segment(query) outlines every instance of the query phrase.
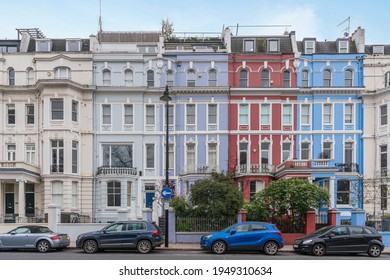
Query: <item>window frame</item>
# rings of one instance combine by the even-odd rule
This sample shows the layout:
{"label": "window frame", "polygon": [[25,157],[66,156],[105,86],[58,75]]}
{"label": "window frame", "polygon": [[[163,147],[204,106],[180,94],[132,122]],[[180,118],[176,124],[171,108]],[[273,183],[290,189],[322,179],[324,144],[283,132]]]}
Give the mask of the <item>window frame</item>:
{"label": "window frame", "polygon": [[[387,126],[388,122],[388,108],[387,104],[383,104],[379,106],[380,122],[380,126]],[[384,108],[385,110],[385,111],[383,110]]]}
{"label": "window frame", "polygon": [[[260,124],[263,125],[270,125],[271,123],[271,116],[272,118],[271,109],[271,104],[267,103],[260,105]],[[266,111],[265,108],[268,108]]]}
{"label": "window frame", "polygon": [[[292,142],[288,141],[287,141],[280,143],[282,144],[281,151],[281,162],[284,162],[292,158]],[[285,145],[288,145],[288,149],[285,149]]]}
{"label": "window frame", "polygon": [[291,87],[291,72],[288,70],[284,70],[283,73],[283,87]]}
{"label": "window frame", "polygon": [[153,143],[145,143],[145,169],[155,169],[155,146],[157,146]]}
{"label": "window frame", "polygon": [[[282,125],[293,125],[293,108],[292,104],[282,104]],[[286,112],[285,108],[289,108],[289,112]],[[288,120],[287,122],[285,121]]]}
{"label": "window frame", "polygon": [[155,76],[155,71],[151,69],[149,69],[149,71],[148,69],[146,73],[147,81],[147,86],[150,87],[154,87],[155,85],[155,79],[154,74]]}
{"label": "window frame", "polygon": [[7,113],[7,125],[15,125],[16,123],[16,105],[13,103],[8,103],[7,105],[6,103]]}
{"label": "window frame", "polygon": [[146,105],[145,106],[145,125],[148,126],[155,126],[156,124],[156,118],[155,105],[153,104],[148,104]]}
{"label": "window frame", "polygon": [[[316,41],[314,40],[306,40],[305,43],[305,54],[313,54],[315,53]],[[312,44],[312,46],[308,46],[311,44]]]}
{"label": "window frame", "polygon": [[102,70],[102,80],[103,86],[111,86],[111,70],[106,68]]}
{"label": "window frame", "polygon": [[101,113],[102,123],[101,121],[102,126],[111,126],[112,124],[112,108],[111,104],[102,104],[101,107]]}
{"label": "window frame", "polygon": [[191,68],[189,68],[186,73],[187,85],[187,87],[195,87],[196,85],[196,73],[195,69]]}
{"label": "window frame", "polygon": [[8,85],[10,86],[14,86],[15,84],[15,79],[16,73],[14,69],[15,68],[10,67],[7,72],[8,72]]}
{"label": "window frame", "polygon": [[[322,121],[323,124],[328,125],[332,125],[333,123],[333,104],[327,103],[325,104],[323,104]],[[330,111],[328,112],[327,113],[326,108],[330,108]]]}
{"label": "window frame", "polygon": [[36,165],[36,150],[35,143],[26,143],[25,146],[25,161],[30,164],[35,165]]}
{"label": "window frame", "polygon": [[[304,142],[301,142],[300,149],[301,151],[300,156],[301,160],[310,160],[311,158],[311,143],[306,141],[302,141]],[[304,147],[305,146],[307,147]]]}
{"label": "window frame", "polygon": [[[253,39],[246,39],[244,40],[243,41],[243,51],[246,52],[255,52],[255,40]],[[252,45],[247,45],[250,43]]]}
{"label": "window frame", "polygon": [[302,73],[301,86],[305,88],[310,87],[309,70],[302,70]]}
{"label": "window frame", "polygon": [[68,67],[61,66],[54,68],[54,79],[71,79],[71,69]]}
{"label": "window frame", "polygon": [[126,87],[130,87],[133,86],[134,76],[133,70],[128,68],[124,70],[124,82]]}
{"label": "window frame", "polygon": [[[25,107],[26,113],[26,117],[25,122],[26,120],[26,125],[34,125],[35,123],[35,105],[33,104],[26,104]],[[32,108],[32,112],[31,114],[31,110],[28,110]]]}
{"label": "window frame", "polygon": [[169,87],[173,87],[174,85],[174,73],[172,69],[168,69],[166,72],[166,85]]}
{"label": "window frame", "polygon": [[323,87],[331,87],[332,85],[332,71],[329,69],[324,69],[323,74]]}
{"label": "window frame", "polygon": [[[239,104],[238,112],[239,116],[238,117],[239,125],[249,125],[249,104],[245,104],[247,103],[243,104]],[[242,111],[243,108],[246,108],[246,112]]]}
{"label": "window frame", "polygon": [[[352,103],[346,103],[344,106],[344,123],[347,124],[353,124],[354,122],[353,114],[354,110],[354,104]],[[351,109],[348,109],[349,108]]]}
{"label": "window frame", "polygon": [[[240,71],[239,81],[240,85],[241,88],[245,88],[248,87],[248,71],[246,69],[243,69],[241,70]],[[245,73],[245,77],[244,75]]]}
{"label": "window frame", "polygon": [[[51,104],[51,120],[58,121],[63,121],[64,119],[64,99],[62,98],[52,98],[51,100],[50,98]],[[61,105],[62,108],[58,107],[59,108],[54,108],[54,106],[57,102],[58,105]],[[54,116],[57,115],[58,113],[58,116]]]}
{"label": "window frame", "polygon": [[72,140],[72,172],[73,174],[77,174],[78,172],[78,162],[79,146],[79,142],[74,140]]}
{"label": "window frame", "polygon": [[217,85],[217,70],[215,68],[211,68],[208,72],[208,86],[211,87],[216,87]]}
{"label": "window frame", "polygon": [[[185,109],[185,114],[186,112],[185,119],[186,125],[196,125],[196,105],[194,104],[186,104]],[[190,110],[188,109],[193,108]],[[192,121],[193,118],[193,123]],[[193,113],[192,111],[193,109]]]}
{"label": "window frame", "polygon": [[79,102],[76,100],[72,100],[72,121],[77,123],[79,120]]}
{"label": "window frame", "polygon": [[[301,104],[301,108],[300,124],[303,125],[310,125],[311,123],[311,105],[309,104]],[[306,113],[304,108],[307,108],[307,112]]]}
{"label": "window frame", "polygon": [[63,173],[64,171],[64,157],[65,153],[64,148],[64,140],[60,139],[52,140],[50,141],[51,155],[51,172],[54,173]]}
{"label": "window frame", "polygon": [[[208,125],[217,125],[218,123],[218,105],[216,104],[208,104],[207,109],[207,121]],[[216,109],[211,110],[209,109],[214,108]],[[215,122],[214,120],[215,118]]]}
{"label": "window frame", "polygon": [[344,72],[345,87],[353,87],[353,70],[351,69],[346,69]]}
{"label": "window frame", "polygon": [[260,87],[270,87],[270,71],[267,69],[263,69],[261,72],[261,82]]}
{"label": "window frame", "polygon": [[108,181],[107,184],[107,207],[120,207],[121,205],[121,182],[119,181]]}
{"label": "window frame", "polygon": [[[133,104],[124,104],[123,107],[123,121],[125,126],[128,125],[134,125],[134,108]],[[132,109],[129,109],[130,108]],[[130,111],[132,112],[129,112]]]}

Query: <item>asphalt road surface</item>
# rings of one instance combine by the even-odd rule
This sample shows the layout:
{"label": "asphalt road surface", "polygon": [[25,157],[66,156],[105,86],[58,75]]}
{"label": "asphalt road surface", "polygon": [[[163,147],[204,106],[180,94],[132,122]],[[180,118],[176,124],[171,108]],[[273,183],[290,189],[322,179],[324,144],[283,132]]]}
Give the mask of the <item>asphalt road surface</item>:
{"label": "asphalt road surface", "polygon": [[95,254],[84,254],[81,250],[73,249],[66,249],[62,251],[53,251],[46,253],[39,253],[35,251],[21,251],[17,250],[7,251],[0,251],[0,260],[390,260],[390,254],[383,254],[378,258],[372,258],[365,254],[349,255],[327,255],[322,257],[318,257],[309,255],[297,254],[293,252],[280,252],[274,256],[269,256],[259,252],[237,252],[220,255],[213,254],[209,252],[199,251],[169,250],[157,249],[151,253],[146,255],[142,255],[135,251],[109,251],[99,252]]}

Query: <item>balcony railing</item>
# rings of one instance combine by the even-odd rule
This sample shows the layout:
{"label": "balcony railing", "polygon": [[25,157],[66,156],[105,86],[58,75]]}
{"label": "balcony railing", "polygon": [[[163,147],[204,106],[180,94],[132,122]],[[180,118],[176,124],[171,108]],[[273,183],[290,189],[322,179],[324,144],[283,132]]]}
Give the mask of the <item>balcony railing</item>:
{"label": "balcony railing", "polygon": [[38,174],[40,173],[40,169],[38,166],[32,165],[28,163],[24,162],[12,161],[0,161],[0,168],[2,172],[12,171],[15,172],[15,170],[24,170]]}
{"label": "balcony railing", "polygon": [[244,164],[236,166],[236,175],[243,174],[268,174],[274,172],[275,170],[274,166],[271,164]]}
{"label": "balcony railing", "polygon": [[133,176],[137,175],[137,168],[135,167],[116,167],[102,166],[97,168],[97,175],[133,175]]}
{"label": "balcony railing", "polygon": [[355,163],[336,163],[335,165],[339,172],[359,172],[359,165]]}
{"label": "balcony railing", "polygon": [[213,172],[220,172],[219,166],[200,165],[187,165],[182,168],[180,172],[180,175],[193,174],[209,174]]}
{"label": "balcony railing", "polygon": [[278,172],[284,169],[291,168],[299,168],[306,169],[311,167],[311,161],[309,160],[287,160],[280,164],[276,167],[276,171]]}

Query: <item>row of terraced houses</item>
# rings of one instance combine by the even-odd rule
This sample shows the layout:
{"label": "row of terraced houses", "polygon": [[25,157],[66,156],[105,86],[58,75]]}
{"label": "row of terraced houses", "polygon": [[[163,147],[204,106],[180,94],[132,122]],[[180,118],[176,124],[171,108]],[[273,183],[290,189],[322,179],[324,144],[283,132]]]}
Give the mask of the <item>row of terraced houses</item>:
{"label": "row of terraced houses", "polygon": [[[178,34],[167,39],[159,32],[101,32],[86,39],[49,39],[38,29],[17,29],[18,40],[0,40],[0,222],[30,222],[42,220],[50,205],[59,205],[63,213],[77,213],[91,221],[114,221],[120,212],[131,219],[150,218],[154,220],[162,213],[158,198],[165,173],[165,156],[169,157],[169,180],[177,195],[188,196],[193,183],[208,177],[211,172],[231,172],[247,201],[274,180],[295,177],[307,179],[329,191],[332,207],[340,211],[342,221],[348,221],[354,208],[364,208],[372,219],[387,212],[388,189],[386,180],[389,167],[390,44],[365,45],[365,29],[359,27],[350,37],[329,41],[319,41],[315,38],[305,38],[298,42],[294,31],[280,35],[233,35],[228,27],[220,34]],[[160,99],[167,84],[171,98],[168,108],[169,142],[165,140],[165,104]]]}

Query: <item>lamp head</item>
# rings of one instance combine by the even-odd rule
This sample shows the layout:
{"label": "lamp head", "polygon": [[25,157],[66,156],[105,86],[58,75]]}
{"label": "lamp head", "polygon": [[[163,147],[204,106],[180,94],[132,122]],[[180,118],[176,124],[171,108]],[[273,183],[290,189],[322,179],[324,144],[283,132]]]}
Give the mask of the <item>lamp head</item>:
{"label": "lamp head", "polygon": [[169,96],[169,89],[167,85],[166,85],[164,93],[164,95],[160,97],[160,100],[166,102],[168,102],[172,100],[172,98],[173,97]]}

